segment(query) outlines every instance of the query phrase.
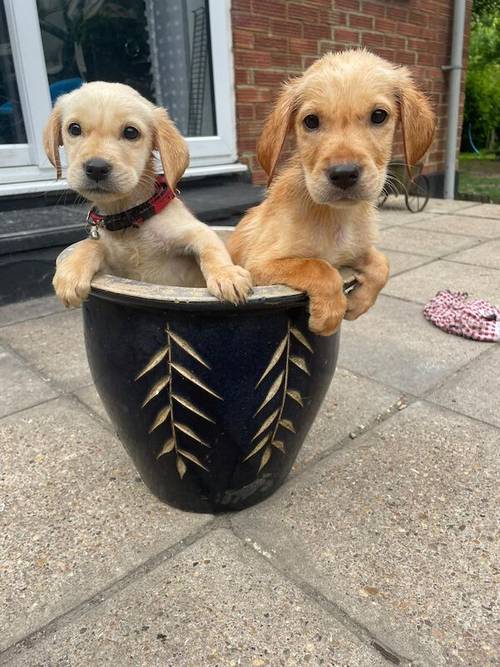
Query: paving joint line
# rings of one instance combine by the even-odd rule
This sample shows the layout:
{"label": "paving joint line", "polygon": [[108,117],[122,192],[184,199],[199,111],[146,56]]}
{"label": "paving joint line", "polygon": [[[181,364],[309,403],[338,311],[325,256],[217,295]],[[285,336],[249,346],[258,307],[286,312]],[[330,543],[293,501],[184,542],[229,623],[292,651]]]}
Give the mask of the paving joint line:
{"label": "paving joint line", "polygon": [[287,485],[289,481],[294,481],[298,479],[307,471],[311,469],[324,460],[329,457],[348,450],[351,447],[363,446],[363,437],[374,430],[378,426],[384,423],[419,400],[419,397],[408,395],[404,393],[385,410],[379,413],[369,421],[367,425],[345,436],[328,448],[318,453],[305,463],[295,472],[289,475],[283,486]]}
{"label": "paving joint line", "polygon": [[48,386],[60,395],[64,395],[88,385],[83,385],[80,387],[73,388],[69,390],[66,389],[49,375],[46,378],[42,373],[43,371],[36,366],[33,362],[25,357],[10,344],[11,343],[2,338],[0,332],[0,345],[4,347],[7,351],[31,371]]}
{"label": "paving joint line", "polygon": [[366,626],[352,618],[338,603],[330,599],[289,568],[280,566],[278,561],[265,556],[256,541],[238,529],[231,522],[231,531],[240,541],[244,547],[252,552],[269,565],[286,580],[301,591],[306,597],[314,602],[330,615],[334,617],[340,624],[363,643],[379,653],[390,663],[403,666],[416,665],[415,661],[392,648],[385,642],[372,633]]}
{"label": "paving joint line", "polygon": [[87,404],[77,395],[76,391],[90,387],[95,387],[95,385],[91,384],[80,388],[75,391],[71,392],[68,396],[74,399],[80,409],[83,409],[90,416],[94,418],[98,421],[100,425],[113,435],[118,438],[116,430],[113,424],[105,419],[95,410]]}
{"label": "paving joint line", "polygon": [[[24,319],[17,320],[6,324],[0,324],[0,331],[5,328],[18,325],[18,324],[22,324],[26,322],[40,320],[52,316],[56,314],[61,314],[67,312],[66,310],[57,309],[52,312],[47,313],[33,317],[28,317]],[[6,307],[14,304],[4,304],[4,306],[0,306],[0,310],[2,307]],[[20,304],[26,302],[13,302]],[[37,298],[47,298],[42,296]]]}
{"label": "paving joint line", "polygon": [[[417,256],[424,258],[429,261],[423,262],[417,266],[403,269],[402,270],[390,275],[389,279],[387,284],[389,284],[392,278],[405,274],[409,272],[429,265],[436,261],[435,259],[431,259],[427,256],[421,255]],[[417,253],[404,253],[413,256]],[[401,252],[399,251],[390,251],[393,252]],[[383,291],[382,294],[386,294]]]}
{"label": "paving joint line", "polygon": [[448,406],[445,406],[435,402],[428,398],[422,398],[421,402],[433,407],[441,410],[444,412],[448,412],[454,415],[457,415],[466,419],[474,422],[484,427],[485,426],[496,430],[500,432],[500,428],[499,426],[483,420],[479,418],[459,411],[452,408]]}
{"label": "paving joint line", "polygon": [[117,579],[73,607],[63,612],[40,627],[34,630],[4,649],[0,650],[0,665],[7,665],[12,658],[21,654],[23,650],[32,648],[35,644],[82,617],[88,612],[102,604],[127,588],[131,584],[153,571],[164,563],[181,553],[190,546],[215,530],[221,525],[226,526],[227,522],[223,516],[222,520],[215,516],[202,526],[177,542],[169,546],[146,560]]}
{"label": "paving joint line", "polygon": [[[470,263],[454,259],[450,259],[449,256],[456,253],[450,253],[450,255],[445,255],[441,260],[451,264],[458,264],[462,266],[471,266],[480,269],[487,269],[495,271],[500,272],[500,268],[478,264]],[[463,250],[476,249],[478,246],[483,244],[479,244],[477,245]],[[462,251],[457,251],[460,252]]]}

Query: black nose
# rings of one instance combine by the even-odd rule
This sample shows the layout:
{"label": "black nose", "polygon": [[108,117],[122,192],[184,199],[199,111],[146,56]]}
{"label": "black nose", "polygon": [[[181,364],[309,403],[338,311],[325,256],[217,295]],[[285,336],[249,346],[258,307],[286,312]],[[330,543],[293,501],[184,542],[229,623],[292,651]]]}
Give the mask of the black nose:
{"label": "black nose", "polygon": [[111,171],[112,167],[110,163],[102,159],[98,158],[90,158],[84,165],[84,170],[86,175],[92,180],[97,181],[105,179]]}
{"label": "black nose", "polygon": [[328,173],[328,177],[332,184],[344,190],[354,185],[358,181],[360,173],[360,167],[354,163],[342,163],[329,168],[327,172]]}

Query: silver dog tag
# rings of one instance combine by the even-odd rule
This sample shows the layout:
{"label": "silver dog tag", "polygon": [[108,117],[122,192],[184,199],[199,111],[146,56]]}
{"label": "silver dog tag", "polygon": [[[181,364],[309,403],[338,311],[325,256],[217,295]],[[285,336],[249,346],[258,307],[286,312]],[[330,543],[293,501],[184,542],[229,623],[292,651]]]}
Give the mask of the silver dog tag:
{"label": "silver dog tag", "polygon": [[94,240],[99,240],[100,236],[97,226],[93,225],[89,225],[88,228],[88,237]]}

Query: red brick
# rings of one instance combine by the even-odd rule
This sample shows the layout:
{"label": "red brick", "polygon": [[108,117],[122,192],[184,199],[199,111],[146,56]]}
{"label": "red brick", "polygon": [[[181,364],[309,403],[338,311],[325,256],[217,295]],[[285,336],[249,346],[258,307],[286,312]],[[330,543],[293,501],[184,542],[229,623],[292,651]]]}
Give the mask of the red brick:
{"label": "red brick", "polygon": [[388,18],[384,19],[380,18],[375,18],[375,30],[382,32],[395,32],[397,28],[397,22],[394,20]]}
{"label": "red brick", "polygon": [[290,53],[309,54],[314,54],[318,53],[318,41],[316,40],[300,38],[289,38],[289,45]]}
{"label": "red brick", "polygon": [[340,9],[358,12],[361,10],[360,4],[359,0],[335,0],[335,9]]}
{"label": "red brick", "polygon": [[361,44],[369,48],[372,48],[384,46],[384,38],[382,35],[375,33],[363,32],[361,39]]}
{"label": "red brick", "polygon": [[301,67],[301,59],[300,54],[290,54],[274,52],[271,55],[271,66],[275,68],[283,68],[287,70],[295,70]]}
{"label": "red brick", "polygon": [[359,43],[359,33],[355,32],[351,30],[343,29],[336,29],[334,32],[335,40],[336,42],[347,43]]}
{"label": "red brick", "polygon": [[385,46],[396,49],[406,49],[406,39],[402,37],[398,37],[390,35],[385,35],[384,40]]}
{"label": "red brick", "polygon": [[281,83],[289,78],[287,74],[282,71],[270,70],[256,70],[255,73],[255,84],[258,86],[262,86],[273,87],[277,89]]}
{"label": "red brick", "polygon": [[303,24],[303,34],[304,38],[320,40],[321,39],[330,39],[332,35],[332,29],[331,25],[319,24],[321,25],[315,25]]}
{"label": "red brick", "polygon": [[238,102],[266,102],[271,100],[273,95],[271,90],[267,89],[259,89],[252,87],[244,88],[240,87],[237,93],[237,98]]}
{"label": "red brick", "polygon": [[253,33],[242,30],[235,29],[233,33],[233,38],[234,42],[238,44],[238,48],[243,49],[252,49],[254,45],[254,35]]}
{"label": "red brick", "polygon": [[414,64],[416,60],[416,54],[414,53],[409,52],[405,51],[398,51],[396,54],[396,62],[404,64]]}
{"label": "red brick", "polygon": [[266,15],[276,19],[277,18],[286,18],[286,3],[279,0],[251,0],[251,5],[253,13],[257,15]]}
{"label": "red brick", "polygon": [[236,66],[241,67],[257,68],[270,67],[272,63],[271,55],[269,52],[243,51],[235,50],[234,57]]}
{"label": "red brick", "polygon": [[253,104],[237,104],[237,117],[240,119],[255,119],[255,108]]}
{"label": "red brick", "polygon": [[270,37],[258,34],[255,37],[255,49],[260,51],[264,51],[277,50],[282,52],[287,50],[287,38],[283,37],[278,37],[274,36]]}
{"label": "red brick", "polygon": [[271,34],[298,37],[302,36],[303,32],[303,24],[299,22],[283,21],[271,21]]}
{"label": "red brick", "polygon": [[374,21],[372,17],[356,15],[351,13],[348,18],[349,18],[349,26],[353,28],[360,29],[367,29],[372,30]]}
{"label": "red brick", "polygon": [[319,19],[319,13],[317,9],[306,5],[300,4],[290,3],[288,6],[288,18],[291,19],[299,20],[305,23],[318,23]]}
{"label": "red brick", "polygon": [[247,69],[242,69],[236,68],[235,71],[235,83],[238,85],[243,84],[243,85],[251,83],[250,82],[250,71]]}
{"label": "red brick", "polygon": [[320,43],[320,48],[319,50],[322,55],[329,52],[337,50],[336,49],[336,44],[334,40],[322,40]]}
{"label": "red brick", "polygon": [[259,31],[268,31],[270,26],[270,18],[263,16],[255,16],[236,13],[231,13],[233,30],[235,28],[247,29],[255,32]]}
{"label": "red brick", "polygon": [[379,4],[374,2],[362,2],[362,12],[370,16],[377,17],[385,17],[385,7],[383,4]]}

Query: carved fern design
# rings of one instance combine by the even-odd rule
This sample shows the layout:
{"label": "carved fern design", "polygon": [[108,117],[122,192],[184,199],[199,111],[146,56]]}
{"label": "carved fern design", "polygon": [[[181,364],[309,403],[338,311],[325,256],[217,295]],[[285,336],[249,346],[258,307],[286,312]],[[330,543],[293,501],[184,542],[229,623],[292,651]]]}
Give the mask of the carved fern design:
{"label": "carved fern design", "polygon": [[295,433],[295,427],[292,421],[285,417],[284,411],[287,399],[291,399],[303,407],[303,399],[299,391],[289,386],[289,378],[290,364],[294,365],[308,375],[310,374],[305,358],[299,354],[293,353],[292,348],[292,341],[296,340],[312,354],[314,350],[302,332],[288,321],[287,333],[275,350],[269,363],[262,374],[255,387],[257,389],[267,376],[271,375],[280,360],[284,358],[283,368],[279,368],[277,376],[272,381],[265,397],[253,417],[260,415],[276,395],[281,391],[279,405],[260,424],[251,442],[258,441],[243,461],[250,459],[262,451],[258,473],[264,468],[272,457],[273,449],[278,449],[285,454],[285,446],[283,441],[279,439],[279,430],[283,429]]}
{"label": "carved fern design", "polygon": [[186,460],[203,469],[209,471],[197,456],[183,445],[184,436],[198,445],[207,448],[211,447],[190,426],[179,421],[175,413],[177,405],[182,405],[185,409],[203,419],[214,424],[214,420],[202,410],[180,394],[174,387],[174,380],[180,376],[202,389],[219,400],[224,399],[176,359],[174,355],[174,350],[178,349],[182,350],[210,371],[210,366],[202,357],[187,341],[170,329],[168,322],[165,331],[168,343],[152,356],[149,361],[135,379],[137,381],[161,363],[165,363],[165,373],[149,390],[142,404],[142,408],[164,391],[165,402],[157,413],[149,428],[149,434],[168,421],[170,432],[156,458],[171,453],[175,454],[177,471],[182,480],[187,470]]}

